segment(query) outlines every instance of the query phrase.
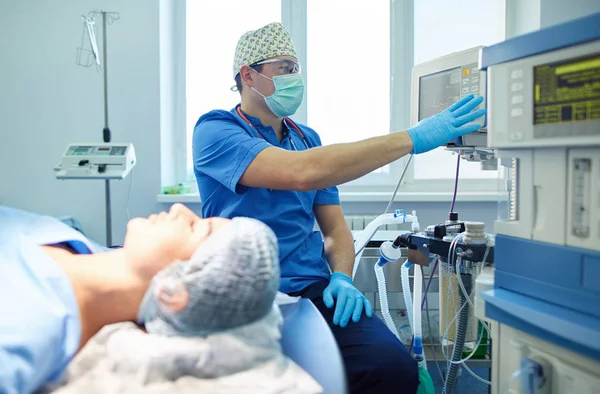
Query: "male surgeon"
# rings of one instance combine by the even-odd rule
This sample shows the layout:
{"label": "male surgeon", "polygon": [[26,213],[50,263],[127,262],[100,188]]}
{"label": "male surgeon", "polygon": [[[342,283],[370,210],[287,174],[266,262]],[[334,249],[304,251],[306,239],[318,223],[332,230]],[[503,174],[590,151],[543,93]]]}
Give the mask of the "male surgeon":
{"label": "male surgeon", "polygon": [[[363,176],[408,154],[419,154],[436,148],[455,138],[478,130],[480,126],[469,123],[484,115],[485,110],[477,108],[483,98],[470,96],[462,98],[446,110],[422,121],[412,128],[356,142],[322,146],[319,136],[312,128],[289,119],[303,102],[304,86],[299,61],[290,35],[281,23],[273,23],[249,32],[240,37],[235,51],[232,74],[242,101],[229,111],[215,110],[201,116],[194,129],[193,142],[194,169],[201,198],[203,216],[231,218],[238,216],[254,217],[269,225],[278,237],[281,266],[280,292],[311,299],[330,326],[342,353],[351,393],[415,393],[419,383],[416,363],[403,345],[373,313],[372,306],[362,293],[356,289],[351,278],[354,260],[353,238],[344,218],[336,186]],[[335,116],[361,116],[361,114],[335,114]],[[313,231],[316,220],[321,231]],[[366,74],[361,83],[369,81]]]}

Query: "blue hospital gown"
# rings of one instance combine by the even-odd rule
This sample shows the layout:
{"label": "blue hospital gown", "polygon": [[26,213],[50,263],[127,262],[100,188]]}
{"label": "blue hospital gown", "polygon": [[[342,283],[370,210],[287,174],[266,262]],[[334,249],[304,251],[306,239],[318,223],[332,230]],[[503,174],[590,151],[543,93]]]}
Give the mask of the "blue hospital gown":
{"label": "blue hospital gown", "polygon": [[0,321],[0,393],[31,393],[45,384],[59,380],[78,348],[81,334],[78,306],[68,278],[55,262],[47,256],[39,246],[49,244],[66,243],[79,253],[95,253],[101,251],[101,247],[86,239],[84,235],[55,218],[37,215],[11,208],[0,206],[0,310],[2,314]]}

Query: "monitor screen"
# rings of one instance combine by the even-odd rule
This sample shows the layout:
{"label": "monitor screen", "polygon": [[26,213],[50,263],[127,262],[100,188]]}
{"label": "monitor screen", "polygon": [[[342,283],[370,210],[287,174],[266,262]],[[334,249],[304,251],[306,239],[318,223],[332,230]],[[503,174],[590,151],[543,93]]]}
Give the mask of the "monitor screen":
{"label": "monitor screen", "polygon": [[118,146],[112,148],[110,155],[115,156],[121,156],[125,155],[125,154],[127,147],[123,146]]}
{"label": "monitor screen", "polygon": [[459,99],[461,95],[461,67],[456,68],[420,77],[418,121],[420,121],[442,111],[451,105]]}
{"label": "monitor screen", "polygon": [[[591,57],[565,61],[558,63],[537,65],[534,69],[534,115],[533,124],[537,125],[579,122],[593,120],[600,120],[600,53]],[[569,135],[574,129],[565,129],[565,135]]]}

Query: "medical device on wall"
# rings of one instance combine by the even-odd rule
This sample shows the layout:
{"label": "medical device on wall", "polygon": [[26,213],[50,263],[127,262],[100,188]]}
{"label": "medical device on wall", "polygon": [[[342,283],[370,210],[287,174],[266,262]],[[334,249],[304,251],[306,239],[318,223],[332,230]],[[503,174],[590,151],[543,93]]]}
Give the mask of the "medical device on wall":
{"label": "medical device on wall", "polygon": [[[486,75],[485,71],[480,71],[478,65],[479,53],[482,47],[478,46],[470,49],[450,54],[413,67],[412,78],[412,95],[411,126],[426,118],[441,112],[466,95],[470,94],[483,96],[484,100],[479,108],[485,108],[487,104],[487,98]],[[475,121],[482,126],[480,130],[448,142],[445,148],[459,152],[464,159],[471,161],[486,162],[493,159],[493,153],[487,148],[487,117],[485,116]]]}
{"label": "medical device on wall", "polygon": [[90,143],[86,144],[70,144],[67,148],[59,163],[55,169],[57,179],[113,179],[120,180],[125,178],[132,170],[136,163],[136,158],[134,148],[131,143],[105,143],[99,144]]}
{"label": "medical device on wall", "polygon": [[572,393],[595,392],[600,384],[600,239],[600,13],[517,37],[482,50],[480,69],[488,74],[488,147],[494,150],[502,164],[511,167],[512,177],[510,218],[495,222],[496,235],[494,289],[483,293],[487,318],[493,322],[493,394],[518,388],[535,392]]}

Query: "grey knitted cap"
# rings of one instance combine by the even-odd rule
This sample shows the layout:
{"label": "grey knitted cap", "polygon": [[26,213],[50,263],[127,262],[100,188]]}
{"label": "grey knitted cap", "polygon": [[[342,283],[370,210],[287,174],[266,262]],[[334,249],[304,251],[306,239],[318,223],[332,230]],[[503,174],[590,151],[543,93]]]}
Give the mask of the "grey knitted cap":
{"label": "grey knitted cap", "polygon": [[271,309],[279,286],[280,273],[277,238],[271,229],[263,223],[255,219],[240,217],[232,220],[207,238],[198,248],[189,261],[177,262],[158,273],[154,278],[142,301],[138,316],[138,322],[144,324],[148,332],[162,335],[203,336],[249,324],[267,315]]}

